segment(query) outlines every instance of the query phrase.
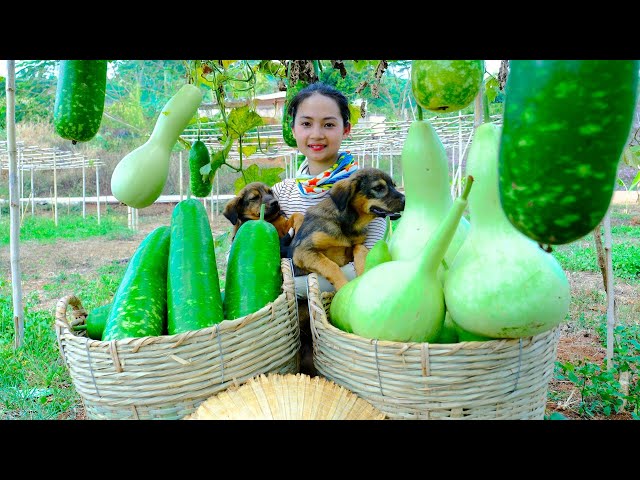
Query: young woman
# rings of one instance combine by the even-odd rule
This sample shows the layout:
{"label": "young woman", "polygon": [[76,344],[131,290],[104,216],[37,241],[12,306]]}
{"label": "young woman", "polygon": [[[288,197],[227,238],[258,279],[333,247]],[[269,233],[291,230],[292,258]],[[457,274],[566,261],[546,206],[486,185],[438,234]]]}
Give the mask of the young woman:
{"label": "young woman", "polygon": [[[289,103],[288,112],[292,121],[292,134],[296,140],[298,151],[306,157],[296,173],[295,178],[283,180],[272,187],[274,193],[287,217],[296,212],[304,214],[307,208],[320,202],[328,193],[333,184],[342,179],[347,178],[359,167],[356,160],[349,152],[340,150],[342,142],[348,135],[351,129],[348,100],[343,93],[331,86],[320,82],[316,82],[299,91]],[[386,224],[384,218],[376,218],[369,225],[365,246],[370,248],[384,235]],[[307,292],[306,276],[296,277],[296,293],[299,298],[306,298]],[[334,291],[333,287],[323,276],[318,276],[319,286],[322,291]],[[353,262],[341,268],[350,280],[355,277]]]}

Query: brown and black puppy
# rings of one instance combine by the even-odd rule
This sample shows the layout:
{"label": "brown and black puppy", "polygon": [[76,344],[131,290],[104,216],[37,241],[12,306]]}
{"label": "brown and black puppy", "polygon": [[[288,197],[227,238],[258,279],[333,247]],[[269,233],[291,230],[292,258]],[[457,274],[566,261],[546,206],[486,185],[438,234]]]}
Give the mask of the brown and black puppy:
{"label": "brown and black puppy", "polygon": [[317,204],[308,208],[304,216],[304,220],[293,238],[290,248],[297,275],[313,272],[323,276],[338,290],[348,281],[340,267],[353,260],[357,276],[363,274],[365,259],[368,249],[364,244],[369,223],[376,217],[384,217],[399,218],[405,206],[405,195],[397,190],[391,177],[382,170],[375,168],[360,168],[346,179],[338,181],[331,189],[328,196]]}
{"label": "brown and black puppy", "polygon": [[222,214],[234,225],[232,236],[232,241],[243,222],[250,220],[256,220],[260,218],[260,209],[262,204],[265,204],[265,208],[264,219],[275,226],[281,239],[286,236],[292,227],[295,235],[303,220],[304,216],[299,213],[294,213],[291,217],[287,218],[281,208],[270,187],[262,182],[253,182],[246,185],[239,191],[237,195],[226,204]]}

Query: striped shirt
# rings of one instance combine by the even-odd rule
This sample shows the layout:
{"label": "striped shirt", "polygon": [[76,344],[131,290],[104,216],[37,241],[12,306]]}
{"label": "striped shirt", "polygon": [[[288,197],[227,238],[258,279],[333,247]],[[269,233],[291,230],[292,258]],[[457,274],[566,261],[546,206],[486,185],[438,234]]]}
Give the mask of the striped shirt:
{"label": "striped shirt", "polygon": [[[318,203],[328,195],[329,191],[316,195],[307,197],[301,195],[294,178],[290,178],[275,184],[272,188],[274,194],[287,217],[296,212],[304,214],[308,207]],[[384,218],[377,217],[368,225],[367,234],[364,245],[371,249],[376,242],[383,237],[386,229],[386,222]]]}

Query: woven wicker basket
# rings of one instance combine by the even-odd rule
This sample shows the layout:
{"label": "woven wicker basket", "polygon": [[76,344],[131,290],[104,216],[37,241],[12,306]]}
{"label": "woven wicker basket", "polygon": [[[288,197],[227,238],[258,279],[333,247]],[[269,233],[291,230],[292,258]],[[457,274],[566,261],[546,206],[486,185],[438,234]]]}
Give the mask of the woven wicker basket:
{"label": "woven wicker basket", "polygon": [[83,401],[88,418],[95,419],[180,419],[193,412],[206,399],[232,385],[239,385],[260,373],[298,373],[300,338],[292,265],[288,258],[281,261],[283,277],[283,292],[271,303],[252,314],[233,320],[225,320],[211,327],[179,334],[108,341],[93,340],[86,337],[86,333],[72,331],[70,327],[83,323],[87,314],[79,299],[73,295],[64,296],[57,304],[55,328],[61,354],[67,365],[74,385]]}
{"label": "woven wicker basket", "polygon": [[560,331],[556,328],[532,337],[448,344],[414,343],[374,340],[347,333],[329,323],[329,309],[334,293],[320,292],[316,274],[310,274],[308,282],[308,293],[311,328],[314,345],[314,364],[319,374],[343,386],[369,402],[387,415],[391,419],[543,419],[546,405],[548,384],[553,372]]}
{"label": "woven wicker basket", "polygon": [[231,387],[203,402],[196,411],[185,418],[187,420],[383,420],[386,416],[368,402],[336,383],[318,376],[312,377],[302,374],[271,374],[266,375],[262,374],[251,379],[240,387]]}

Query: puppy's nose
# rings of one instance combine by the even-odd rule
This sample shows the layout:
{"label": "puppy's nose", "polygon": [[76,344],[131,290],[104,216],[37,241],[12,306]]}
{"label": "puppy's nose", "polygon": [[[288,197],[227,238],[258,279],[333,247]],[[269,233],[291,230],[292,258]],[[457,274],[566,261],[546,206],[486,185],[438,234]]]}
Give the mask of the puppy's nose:
{"label": "puppy's nose", "polygon": [[278,207],[278,201],[275,199],[269,199],[271,200],[266,200],[265,203],[266,207],[270,208],[274,208]]}

